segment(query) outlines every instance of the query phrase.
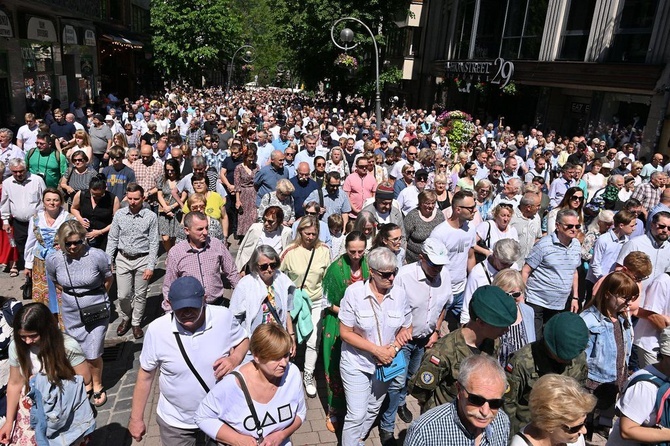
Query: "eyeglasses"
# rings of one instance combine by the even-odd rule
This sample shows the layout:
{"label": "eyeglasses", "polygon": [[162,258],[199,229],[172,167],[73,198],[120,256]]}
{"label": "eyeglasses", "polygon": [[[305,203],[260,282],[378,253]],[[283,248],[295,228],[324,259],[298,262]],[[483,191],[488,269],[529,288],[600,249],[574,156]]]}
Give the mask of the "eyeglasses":
{"label": "eyeglasses", "polygon": [[438,166],[442,168],[447,167],[447,164],[439,164]]}
{"label": "eyeglasses", "polygon": [[515,299],[520,297],[522,294],[522,292],[521,291],[517,291],[515,292],[511,292],[507,293],[510,297],[515,298]]}
{"label": "eyeglasses", "polygon": [[579,229],[581,228],[581,224],[562,224],[561,222],[561,224],[564,228],[568,230],[575,229]]}
{"label": "eyeglasses", "polygon": [[82,239],[75,241],[66,241],[65,244],[68,247],[78,246],[83,244],[84,242]]}
{"label": "eyeglasses", "polygon": [[258,264],[258,268],[262,271],[266,271],[270,268],[272,268],[272,270],[276,270],[277,269],[279,265],[278,262],[270,262],[272,263]]}
{"label": "eyeglasses", "polygon": [[582,196],[572,196],[571,198],[570,196],[570,201],[584,201],[584,197]]}
{"label": "eyeglasses", "polygon": [[470,212],[474,212],[476,206],[469,206],[471,207],[465,206],[456,206],[459,208],[468,210]]}
{"label": "eyeglasses", "polygon": [[490,409],[495,410],[500,409],[503,405],[504,401],[502,398],[496,399],[487,399],[479,395],[474,394],[468,391],[465,387],[461,385],[463,389],[467,394],[466,398],[469,403],[477,407],[481,407],[488,402]]}
{"label": "eyeglasses", "polygon": [[641,282],[646,280],[651,276],[639,276],[635,275],[634,278],[635,281],[637,282]]}
{"label": "eyeglasses", "polygon": [[373,269],[378,275],[384,279],[389,279],[393,276],[396,276],[398,272],[398,268],[396,268],[392,271],[381,271],[374,269]]}
{"label": "eyeglasses", "polygon": [[571,426],[563,425],[562,428],[566,433],[572,434],[575,434],[581,431],[584,427],[586,423],[585,422],[578,425],[570,427]]}
{"label": "eyeglasses", "polygon": [[82,162],[81,163],[85,162],[84,159],[79,158],[77,159],[72,159],[72,162],[74,163],[78,163]]}

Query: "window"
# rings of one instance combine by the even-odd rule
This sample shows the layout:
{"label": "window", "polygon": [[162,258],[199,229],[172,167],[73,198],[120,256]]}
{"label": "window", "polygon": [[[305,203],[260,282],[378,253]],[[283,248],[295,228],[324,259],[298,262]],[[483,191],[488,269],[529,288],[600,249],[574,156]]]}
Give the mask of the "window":
{"label": "window", "polygon": [[463,60],[468,59],[469,55],[470,42],[474,16],[475,0],[464,0],[458,10],[456,24],[456,31],[454,34],[454,40],[456,43],[452,57],[455,60]]}
{"label": "window", "polygon": [[504,24],[502,19],[505,15],[506,2],[502,2],[498,0],[480,0],[479,14],[478,19],[477,32],[474,53],[474,59],[497,59],[500,48],[500,40]]}
{"label": "window", "polygon": [[148,30],[149,26],[148,19],[149,15],[147,10],[136,5],[132,5],[131,30],[137,32],[142,32]]}
{"label": "window", "polygon": [[558,58],[564,60],[574,60],[583,61],[585,58],[596,1],[597,0],[571,0],[569,10],[562,38],[561,47]]}
{"label": "window", "polygon": [[537,59],[539,55],[547,10],[548,0],[507,0],[504,28],[500,50],[500,56],[506,59]]}
{"label": "window", "polygon": [[614,36],[613,43],[608,57],[610,61],[619,62],[635,62],[633,63],[645,62],[652,32],[659,0],[626,0],[620,16],[620,20]]}

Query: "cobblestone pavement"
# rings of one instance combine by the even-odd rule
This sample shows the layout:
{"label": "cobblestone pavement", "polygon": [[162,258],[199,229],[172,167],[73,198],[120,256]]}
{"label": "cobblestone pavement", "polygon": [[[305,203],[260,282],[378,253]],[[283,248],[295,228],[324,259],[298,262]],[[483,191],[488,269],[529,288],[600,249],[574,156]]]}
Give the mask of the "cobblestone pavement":
{"label": "cobblestone pavement", "polygon": [[[157,377],[147,404],[144,417],[148,432],[141,442],[133,441],[126,428],[129,419],[133,392],[139,366],[139,357],[142,346],[142,339],[135,341],[130,331],[126,336],[120,337],[116,335],[116,328],[120,322],[116,313],[112,310],[112,322],[107,332],[104,355],[103,384],[107,390],[108,402],[97,410],[97,427],[92,438],[91,446],[160,446],[159,432],[155,414],[159,395]],[[307,418],[301,427],[291,438],[295,446],[309,445],[333,446],[338,444],[336,435],[327,430],[325,424],[326,391],[323,370],[317,366],[316,376],[319,398],[307,399]],[[160,307],[162,278],[164,274],[164,265],[165,255],[161,255],[149,292],[145,325],[158,316]],[[7,273],[0,272],[0,288],[4,295],[21,300],[21,286],[24,281],[23,275],[11,279]],[[376,426],[371,432],[366,445],[381,446]],[[396,437],[404,438],[407,425],[397,418],[396,429]],[[419,413],[419,408],[415,400],[409,396],[408,406],[416,418]],[[116,294],[114,287],[110,294],[113,302]],[[231,252],[234,257],[236,251],[236,245],[232,245]],[[299,365],[303,362],[299,359],[295,362]]]}

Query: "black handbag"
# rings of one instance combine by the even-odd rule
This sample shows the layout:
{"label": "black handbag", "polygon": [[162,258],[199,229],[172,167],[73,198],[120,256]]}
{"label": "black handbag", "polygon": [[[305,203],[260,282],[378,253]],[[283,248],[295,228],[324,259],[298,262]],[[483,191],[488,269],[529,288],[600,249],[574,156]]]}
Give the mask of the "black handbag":
{"label": "black handbag", "polygon": [[[80,314],[81,321],[85,326],[96,323],[96,322],[110,317],[110,310],[107,301],[83,307],[79,306],[79,297],[83,296],[83,294],[73,292],[69,292],[74,298]],[[66,271],[70,282],[70,288],[74,289],[72,281],[67,264],[67,259],[64,253]]]}
{"label": "black handbag", "polygon": [[[491,228],[491,223],[489,220],[488,225],[489,225],[487,234],[486,239],[481,239],[477,242],[477,246],[478,246],[487,250],[490,250],[491,247],[489,246],[490,242]],[[487,257],[485,255],[475,251],[475,257],[476,263],[480,263],[485,260],[486,260]]]}
{"label": "black handbag", "polygon": [[26,276],[25,282],[23,286],[22,287],[22,294],[23,300],[30,300],[32,299],[33,289],[33,285],[32,278],[28,276]]}

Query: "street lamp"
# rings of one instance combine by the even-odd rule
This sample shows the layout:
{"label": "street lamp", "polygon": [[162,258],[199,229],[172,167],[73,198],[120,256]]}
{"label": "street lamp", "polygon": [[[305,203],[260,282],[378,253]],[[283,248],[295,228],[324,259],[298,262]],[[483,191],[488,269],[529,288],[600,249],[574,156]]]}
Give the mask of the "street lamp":
{"label": "street lamp", "polygon": [[375,55],[375,79],[376,89],[375,96],[376,110],[375,112],[377,124],[377,128],[381,128],[382,119],[381,108],[381,100],[379,82],[379,53],[375,37],[370,28],[363,22],[357,18],[353,17],[344,17],[335,21],[331,28],[331,39],[335,45],[337,47],[346,51],[354,48],[359,44],[349,45],[354,40],[354,32],[349,28],[342,29],[340,33],[340,40],[344,42],[344,46],[341,45],[336,41],[334,32],[336,27],[339,23],[347,20],[351,20],[356,22],[363,26],[371,36],[373,42]]}
{"label": "street lamp", "polygon": [[229,97],[234,66],[234,62],[237,55],[240,51],[246,49],[245,53],[241,57],[247,64],[252,62],[255,49],[252,45],[243,45],[237,49],[233,55],[232,60],[231,58],[228,80],[227,88],[226,93]]}

